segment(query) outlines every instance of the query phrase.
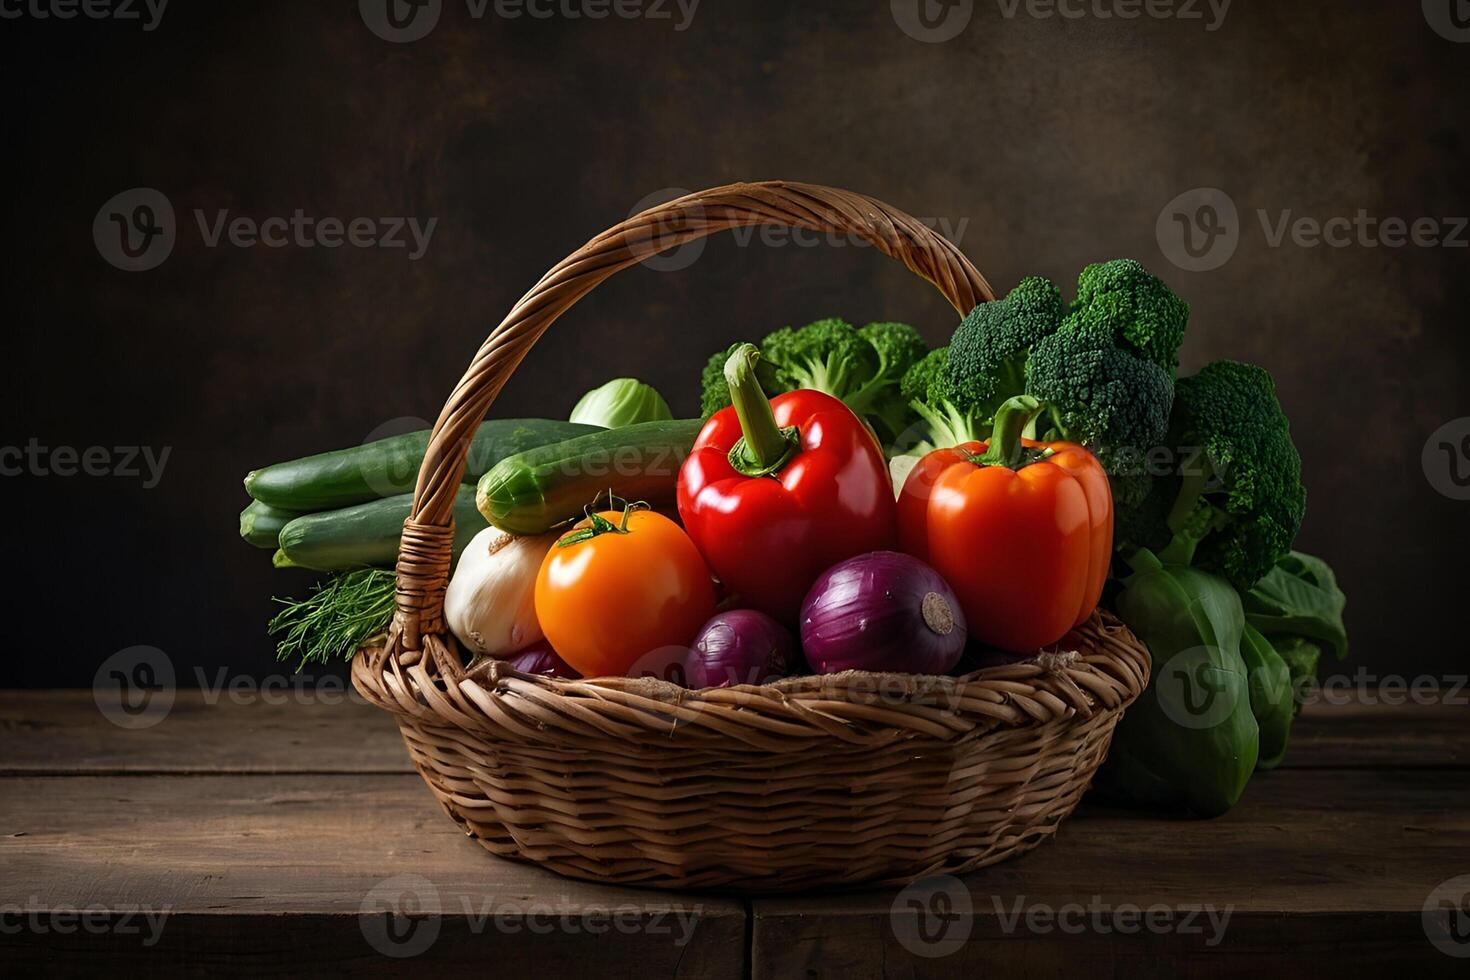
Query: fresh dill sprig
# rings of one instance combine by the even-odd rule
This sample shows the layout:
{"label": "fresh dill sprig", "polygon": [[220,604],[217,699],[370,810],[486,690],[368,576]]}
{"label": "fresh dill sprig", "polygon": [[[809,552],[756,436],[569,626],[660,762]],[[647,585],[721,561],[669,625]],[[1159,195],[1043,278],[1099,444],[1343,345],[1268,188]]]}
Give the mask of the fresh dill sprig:
{"label": "fresh dill sprig", "polygon": [[364,569],[340,574],[314,586],[310,595],[300,600],[275,598],[285,608],[269,621],[268,630],[281,637],[277,645],[278,660],[298,659],[297,671],[310,662],[325,663],[349,659],[365,642],[387,630],[395,609],[396,576],[394,572],[381,569]]}

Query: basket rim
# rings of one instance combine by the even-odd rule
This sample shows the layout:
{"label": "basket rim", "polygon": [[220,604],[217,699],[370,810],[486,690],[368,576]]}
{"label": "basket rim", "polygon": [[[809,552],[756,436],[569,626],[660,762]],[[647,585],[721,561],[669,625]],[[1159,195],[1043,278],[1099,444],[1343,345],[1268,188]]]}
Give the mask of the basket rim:
{"label": "basket rim", "polygon": [[439,637],[426,637],[427,655],[410,664],[381,646],[359,649],[352,662],[352,681],[364,698],[399,717],[400,723],[435,728],[455,728],[501,740],[578,742],[593,732],[635,740],[688,727],[754,745],[796,736],[830,736],[849,742],[905,733],[950,739],[981,730],[1022,728],[1123,710],[1144,691],[1151,668],[1147,647],[1111,613],[1101,609],[1051,648],[1014,663],[985,667],[957,676],[861,671],[794,676],[765,684],[744,684],[721,688],[688,689],[657,678],[604,677],[568,679],[526,674],[499,660],[476,662],[469,670],[461,666],[459,650]]}

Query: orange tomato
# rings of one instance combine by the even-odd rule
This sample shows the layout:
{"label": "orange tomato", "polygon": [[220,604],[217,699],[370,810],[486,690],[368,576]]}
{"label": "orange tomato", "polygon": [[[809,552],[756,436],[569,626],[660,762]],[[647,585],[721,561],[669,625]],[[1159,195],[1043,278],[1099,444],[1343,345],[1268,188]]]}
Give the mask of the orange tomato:
{"label": "orange tomato", "polygon": [[[535,611],[548,641],[565,662],[585,677],[626,675],[639,659],[664,647],[687,646],[714,611],[715,594],[710,572],[692,541],[676,523],[657,513],[636,509],[626,515],[626,530],[606,530],[588,538],[584,530],[594,522],[584,521],[557,542],[544,559],[535,586]],[[618,529],[624,525],[623,511],[604,511],[596,517]]]}

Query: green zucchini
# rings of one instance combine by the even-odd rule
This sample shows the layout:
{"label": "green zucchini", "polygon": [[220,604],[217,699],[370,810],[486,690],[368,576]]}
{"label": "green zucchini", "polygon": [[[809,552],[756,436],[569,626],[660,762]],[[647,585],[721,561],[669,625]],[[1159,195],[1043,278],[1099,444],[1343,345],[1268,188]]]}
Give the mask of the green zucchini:
{"label": "green zucchini", "polygon": [[674,499],[679,470],[703,424],[700,419],[640,423],[590,434],[523,452],[500,461],[480,479],[475,500],[480,512],[492,525],[515,534],[541,534],[559,524],[582,516],[584,507],[609,490],[627,500],[666,504]]}
{"label": "green zucchini", "polygon": [[[279,550],[274,559],[275,567],[298,567],[324,571],[338,571],[368,567],[392,567],[396,562],[403,525],[412,508],[412,494],[404,494],[336,510],[304,515],[288,523],[279,534]],[[453,552],[455,560],[476,533],[488,526],[475,507],[475,489],[466,485],[459,488],[454,505],[455,534]]]}
{"label": "green zucchini", "polygon": [[240,514],[240,535],[247,542],[259,548],[274,549],[278,548],[278,539],[279,533],[286,523],[300,516],[302,512],[278,509],[253,500]]}
{"label": "green zucchini", "polygon": [[[326,511],[413,491],[431,433],[420,430],[344,449],[268,466],[248,473],[244,481],[247,492],[256,500],[273,507],[304,512]],[[472,441],[464,480],[471,483],[503,458],[534,448],[602,430],[594,426],[545,419],[498,419],[481,423]]]}

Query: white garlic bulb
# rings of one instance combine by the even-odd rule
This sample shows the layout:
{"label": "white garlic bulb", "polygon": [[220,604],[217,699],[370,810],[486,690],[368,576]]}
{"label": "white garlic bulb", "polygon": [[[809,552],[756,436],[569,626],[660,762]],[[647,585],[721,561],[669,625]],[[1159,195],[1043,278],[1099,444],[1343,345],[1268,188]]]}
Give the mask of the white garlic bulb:
{"label": "white garlic bulb", "polygon": [[557,538],[555,534],[521,538],[492,527],[480,531],[463,551],[445,593],[444,606],[446,621],[451,631],[470,652],[491,656],[507,656],[544,637],[534,610],[535,581],[544,557]]}

